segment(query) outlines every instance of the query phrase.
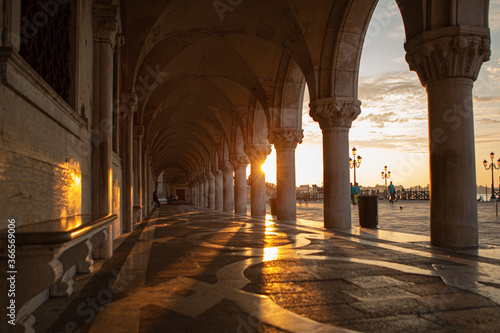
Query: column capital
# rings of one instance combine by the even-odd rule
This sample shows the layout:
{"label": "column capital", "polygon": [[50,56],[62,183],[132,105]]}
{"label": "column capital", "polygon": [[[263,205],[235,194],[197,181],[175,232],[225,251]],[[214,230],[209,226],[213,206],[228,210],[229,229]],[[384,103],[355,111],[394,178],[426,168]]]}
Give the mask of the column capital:
{"label": "column capital", "polygon": [[350,128],[354,120],[358,117],[361,112],[360,106],[361,102],[355,98],[337,97],[332,98],[327,98],[314,100],[310,104],[310,115],[314,120],[318,122],[322,130],[334,127],[345,127]]}
{"label": "column capital", "polygon": [[134,117],[133,116],[137,110],[138,106],[138,99],[137,94],[135,90],[131,90],[131,91],[122,94],[119,101],[120,103],[120,109],[121,113],[126,115],[130,117]]}
{"label": "column capital", "polygon": [[233,172],[234,169],[233,166],[229,160],[224,160],[226,161],[220,161],[219,164],[219,168],[223,173],[232,172]]}
{"label": "column capital", "polygon": [[141,140],[145,130],[144,131],[144,126],[140,125],[134,125],[134,139],[139,140]]}
{"label": "column capital", "polygon": [[219,167],[219,163],[216,163],[211,166],[211,171],[214,176],[221,175],[222,173],[221,169]]}
{"label": "column capital", "polygon": [[239,167],[246,167],[250,162],[247,155],[243,154],[234,154],[230,156],[230,162],[235,169]]}
{"label": "column capital", "polygon": [[252,163],[256,162],[259,163],[264,163],[267,157],[271,152],[272,150],[271,145],[267,144],[252,144],[244,146],[244,151]]}
{"label": "column capital", "polygon": [[110,43],[113,47],[116,45],[119,26],[118,21],[116,17],[118,12],[117,6],[113,5],[93,4],[93,15],[95,19],[95,37],[93,41],[103,43]]}
{"label": "column capital", "polygon": [[477,77],[482,64],[490,59],[491,52],[489,35],[466,34],[459,31],[452,31],[457,34],[451,35],[444,35],[439,30],[429,33],[420,35],[405,43],[406,57],[410,70],[415,71],[418,75],[423,87],[432,81],[449,78],[469,78],[475,81]]}
{"label": "column capital", "polygon": [[290,127],[282,127],[280,128],[275,128],[269,131],[268,135],[268,139],[270,143],[275,145],[276,149],[285,148],[291,148],[295,149],[298,143],[302,143],[302,139],[304,138],[303,129]]}

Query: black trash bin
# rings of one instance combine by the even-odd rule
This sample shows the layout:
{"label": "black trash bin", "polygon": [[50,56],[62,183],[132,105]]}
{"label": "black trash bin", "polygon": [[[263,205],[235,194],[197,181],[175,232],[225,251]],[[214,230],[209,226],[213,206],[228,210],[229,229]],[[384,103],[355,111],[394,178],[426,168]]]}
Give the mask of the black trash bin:
{"label": "black trash bin", "polygon": [[365,195],[358,197],[358,202],[359,222],[360,226],[366,228],[377,228],[378,222],[378,196],[374,195]]}

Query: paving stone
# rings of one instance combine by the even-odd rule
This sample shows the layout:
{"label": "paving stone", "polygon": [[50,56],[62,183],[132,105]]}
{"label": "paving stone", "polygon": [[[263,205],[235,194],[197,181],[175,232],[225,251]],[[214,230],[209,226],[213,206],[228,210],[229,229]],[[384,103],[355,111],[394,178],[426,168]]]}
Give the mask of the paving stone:
{"label": "paving stone", "polygon": [[448,286],[442,282],[430,283],[425,284],[421,283],[420,284],[416,284],[412,282],[408,282],[410,283],[406,285],[400,287],[405,290],[421,296],[437,295],[448,294],[457,292],[457,290],[453,288]]}
{"label": "paving stone", "polygon": [[500,332],[500,330],[495,330],[500,328],[500,308],[496,306],[494,307],[487,307],[468,309],[449,311],[436,312],[422,315],[425,318],[447,328],[451,331],[470,332],[480,332],[487,331]]}
{"label": "paving stone", "polygon": [[376,288],[394,286],[405,286],[408,284],[393,278],[386,276],[360,276],[362,277],[349,278],[345,280],[349,282],[363,288],[367,289],[372,288]]}
{"label": "paving stone", "polygon": [[346,304],[325,304],[323,305],[299,306],[286,306],[285,308],[295,313],[320,322],[336,324],[340,322],[369,318],[370,315],[353,307],[353,306]]}
{"label": "paving stone", "polygon": [[381,288],[375,288],[361,289],[343,292],[360,301],[364,302],[381,301],[390,300],[404,298],[415,298],[419,296],[412,293],[396,287],[385,287]]}
{"label": "paving stone", "polygon": [[495,306],[496,304],[490,300],[481,296],[472,293],[464,292],[457,292],[451,293],[446,293],[438,295],[426,296],[420,298],[419,300],[424,303],[427,304],[432,311],[436,311],[453,310]]}
{"label": "paving stone", "polygon": [[399,333],[426,332],[441,333],[450,332],[449,330],[429,320],[416,315],[400,315],[398,316],[389,316],[370,319],[359,320],[351,322],[343,322],[339,324],[339,326],[361,332],[368,332]]}

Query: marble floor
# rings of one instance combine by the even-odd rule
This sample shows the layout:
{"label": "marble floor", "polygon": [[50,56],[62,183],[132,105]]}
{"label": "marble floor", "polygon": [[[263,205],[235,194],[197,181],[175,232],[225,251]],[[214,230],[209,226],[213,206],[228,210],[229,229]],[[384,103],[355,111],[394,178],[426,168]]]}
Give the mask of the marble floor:
{"label": "marble floor", "polygon": [[[452,251],[431,246],[428,237],[424,234],[358,228],[325,230],[315,221],[300,218],[296,223],[272,221],[272,216],[260,219],[180,205],[161,207],[131,233],[117,241],[113,257],[105,262],[91,276],[76,277],[75,294],[70,300],[52,299],[35,312],[37,332],[312,332],[500,332],[500,258],[497,245],[482,246],[486,251]],[[500,225],[495,230],[500,236]]]}

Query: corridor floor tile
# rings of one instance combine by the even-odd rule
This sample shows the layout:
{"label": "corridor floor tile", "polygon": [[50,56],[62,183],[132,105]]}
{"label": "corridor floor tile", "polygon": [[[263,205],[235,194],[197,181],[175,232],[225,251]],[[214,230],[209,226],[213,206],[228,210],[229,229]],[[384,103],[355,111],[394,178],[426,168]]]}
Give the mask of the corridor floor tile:
{"label": "corridor floor tile", "polygon": [[[93,318],[85,317],[82,332],[316,332],[450,332],[460,327],[470,331],[493,331],[500,326],[500,284],[500,261],[426,246],[419,242],[391,241],[390,232],[379,233],[383,239],[377,238],[377,233],[363,233],[316,228],[309,223],[284,223],[262,218],[258,219],[199,209],[189,206],[162,206],[133,238],[125,240],[129,250],[127,259],[117,250],[123,264],[116,266],[118,279],[115,285],[133,275],[134,279],[125,284],[111,302],[102,305]],[[88,285],[67,309],[76,313],[79,302],[96,296],[103,284],[95,284],[91,278]],[[410,241],[419,238],[407,236]]]}

